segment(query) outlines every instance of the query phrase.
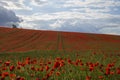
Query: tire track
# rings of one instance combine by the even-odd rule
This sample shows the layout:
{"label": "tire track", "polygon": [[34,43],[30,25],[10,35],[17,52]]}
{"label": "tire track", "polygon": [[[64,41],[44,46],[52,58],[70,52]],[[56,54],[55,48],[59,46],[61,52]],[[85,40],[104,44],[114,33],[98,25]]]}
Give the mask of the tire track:
{"label": "tire track", "polygon": [[42,33],[41,31],[38,35],[38,33],[34,34],[36,36],[32,36],[28,41],[27,39],[26,43],[23,43],[25,44],[18,46],[20,47],[15,48],[15,51],[21,50],[25,51],[23,50],[31,50],[31,46],[32,47],[36,46],[32,43],[35,41],[42,35]]}
{"label": "tire track", "polygon": [[21,46],[21,48],[23,48],[34,49],[36,45],[37,44],[38,44],[39,39],[43,37],[43,32],[41,32],[37,34],[35,38],[34,36],[34,40],[33,38],[32,40],[28,42],[29,43],[24,46]]}
{"label": "tire track", "polygon": [[22,39],[18,42],[19,43],[10,48],[5,51],[8,51],[13,50],[14,52],[14,49],[22,47],[25,45],[26,45],[31,42],[34,38],[35,36],[36,38],[35,34],[36,36],[37,32],[32,32],[32,35],[30,30],[29,32],[28,30],[28,34],[26,34],[27,36],[24,35],[18,38],[18,39]]}
{"label": "tire track", "polygon": [[45,42],[45,49],[50,50],[55,50],[56,48],[57,35],[57,32],[49,32],[49,34],[47,33],[46,37],[47,35]]}
{"label": "tire track", "polygon": [[64,51],[65,53],[64,41],[62,34],[62,32],[59,32],[57,33],[58,35],[57,43],[56,52],[60,50],[60,51]]}

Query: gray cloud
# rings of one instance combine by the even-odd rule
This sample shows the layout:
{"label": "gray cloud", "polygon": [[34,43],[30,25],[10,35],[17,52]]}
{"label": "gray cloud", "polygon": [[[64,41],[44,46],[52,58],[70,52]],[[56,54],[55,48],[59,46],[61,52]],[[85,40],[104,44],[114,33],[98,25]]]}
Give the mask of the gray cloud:
{"label": "gray cloud", "polygon": [[[80,32],[95,33],[109,34],[113,34],[120,35],[120,23],[117,22],[120,22],[120,20],[116,18],[111,18],[113,19],[74,19],[66,20],[63,24],[62,23],[60,27],[56,27],[55,29],[63,31],[72,31],[77,32],[75,31]],[[114,21],[117,20],[119,21]]]}
{"label": "gray cloud", "polygon": [[[74,25],[70,25],[70,23],[68,24],[67,25],[68,21],[67,23],[63,25],[63,26],[58,28],[58,30],[65,31],[77,32],[81,32],[92,33],[98,33],[100,32],[96,31],[96,27],[91,24],[89,24],[79,23]],[[70,27],[67,27],[68,26]]]}
{"label": "gray cloud", "polygon": [[3,6],[8,6],[8,3],[4,2],[1,2],[0,0],[0,5]]}
{"label": "gray cloud", "polygon": [[46,1],[38,0],[33,0],[38,4],[42,4],[46,3]]}
{"label": "gray cloud", "polygon": [[[60,19],[44,20],[40,20],[28,21],[26,25],[26,22],[24,23],[24,26],[27,26],[23,28],[37,29],[50,30],[66,31],[75,32],[82,32],[91,33],[95,33],[110,34],[115,34],[120,35],[120,20],[116,18],[106,19],[78,19],[74,18],[76,19]],[[114,20],[118,20],[119,21],[117,21]],[[112,21],[116,21],[115,22],[114,22]]]}
{"label": "gray cloud", "polygon": [[8,9],[17,10],[32,10],[32,8],[27,5],[27,7],[25,3],[27,2],[25,1],[29,2],[29,0],[0,0],[0,6],[2,6]]}
{"label": "gray cloud", "polygon": [[0,6],[0,26],[11,26],[13,24],[19,25],[17,24],[21,22],[21,19],[18,17],[16,15],[12,10],[9,10],[5,8]]}
{"label": "gray cloud", "polygon": [[47,0],[31,0],[31,4],[35,6],[44,6],[49,3],[48,2]]}

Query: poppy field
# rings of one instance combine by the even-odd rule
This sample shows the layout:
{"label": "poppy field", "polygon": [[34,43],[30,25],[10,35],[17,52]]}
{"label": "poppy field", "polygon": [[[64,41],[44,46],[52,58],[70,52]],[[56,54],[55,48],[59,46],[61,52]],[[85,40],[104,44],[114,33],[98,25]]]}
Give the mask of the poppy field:
{"label": "poppy field", "polygon": [[120,36],[107,35],[101,34],[77,33],[73,32],[48,31],[20,29],[14,28],[15,29],[7,28],[2,28],[1,26],[0,31],[0,80],[120,80]]}
{"label": "poppy field", "polygon": [[0,54],[0,79],[3,80],[120,80],[120,54],[116,53],[117,54],[109,53],[110,54],[103,52],[95,52],[89,51],[73,52],[65,53],[61,51],[57,52],[51,51],[31,51],[31,52],[13,53]]}
{"label": "poppy field", "polygon": [[74,51],[85,50],[83,51],[90,50],[95,50],[112,51],[119,51],[120,45],[120,36],[100,34],[81,33],[74,32],[70,32],[54,31],[36,30],[19,29],[17,28],[6,28],[0,27],[0,52],[23,52],[35,50],[54,50],[59,51],[57,50],[62,50],[67,52],[68,51]]}

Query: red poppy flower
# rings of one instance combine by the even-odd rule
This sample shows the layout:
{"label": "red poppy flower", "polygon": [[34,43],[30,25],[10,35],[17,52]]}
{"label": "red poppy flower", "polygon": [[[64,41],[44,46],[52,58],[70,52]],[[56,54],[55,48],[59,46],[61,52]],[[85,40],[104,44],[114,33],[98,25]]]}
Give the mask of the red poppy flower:
{"label": "red poppy flower", "polygon": [[49,66],[47,66],[45,68],[47,72],[49,70]]}
{"label": "red poppy flower", "polygon": [[10,71],[12,71],[16,68],[13,66],[14,65],[10,66]]}
{"label": "red poppy flower", "polygon": [[10,78],[15,78],[16,76],[16,74],[9,74]]}
{"label": "red poppy flower", "polygon": [[10,61],[8,61],[4,63],[6,64],[4,65],[9,66],[10,65]]}
{"label": "red poppy flower", "polygon": [[60,65],[60,63],[58,61],[54,63],[54,68],[58,68]]}
{"label": "red poppy flower", "polygon": [[91,76],[86,76],[86,80],[91,80]]}
{"label": "red poppy flower", "polygon": [[97,78],[102,79],[103,79],[103,76],[100,76]]}
{"label": "red poppy flower", "polygon": [[120,74],[120,68],[117,68],[116,73],[119,74]]}

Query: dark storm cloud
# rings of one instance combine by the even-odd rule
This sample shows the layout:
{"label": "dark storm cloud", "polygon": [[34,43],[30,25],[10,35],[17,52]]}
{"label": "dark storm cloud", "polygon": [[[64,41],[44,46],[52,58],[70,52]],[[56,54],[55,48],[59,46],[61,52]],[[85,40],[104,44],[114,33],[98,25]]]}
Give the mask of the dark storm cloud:
{"label": "dark storm cloud", "polygon": [[9,10],[5,8],[0,6],[0,26],[11,26],[13,24],[19,25],[17,24],[21,22],[21,19],[18,17],[16,15],[12,10]]}

